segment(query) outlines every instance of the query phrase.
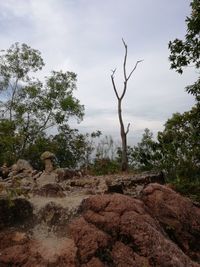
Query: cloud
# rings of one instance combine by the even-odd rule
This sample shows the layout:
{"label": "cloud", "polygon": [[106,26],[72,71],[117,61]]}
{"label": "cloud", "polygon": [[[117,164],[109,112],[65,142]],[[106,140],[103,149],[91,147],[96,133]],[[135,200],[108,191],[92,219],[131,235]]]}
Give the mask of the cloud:
{"label": "cloud", "polygon": [[8,0],[0,2],[1,49],[7,48],[16,41],[24,42],[41,51],[46,64],[43,71],[37,76],[41,78],[53,70],[73,71],[78,74],[78,90],[74,93],[86,107],[86,115],[84,121],[77,127],[82,131],[92,131],[99,129],[118,138],[119,134],[119,125],[117,115],[117,104],[110,78],[111,70],[117,66],[116,83],[120,92],[123,86],[123,78],[122,65],[124,53],[124,48],[120,38],[124,37],[128,45],[128,51],[127,70],[131,70],[138,59],[145,59],[138,67],[130,80],[123,104],[123,114],[126,123],[130,122],[132,126],[130,134],[130,143],[135,141],[146,126],[155,132],[162,129],[164,123],[175,111],[183,112],[189,109],[194,103],[194,99],[184,92],[185,86],[194,82],[197,76],[192,69],[188,69],[182,76],[171,70],[168,60],[169,53],[167,43],[177,37],[183,38],[185,31],[185,18],[190,12],[188,0],[165,1],[155,0],[104,0],[100,1],[94,0]]}

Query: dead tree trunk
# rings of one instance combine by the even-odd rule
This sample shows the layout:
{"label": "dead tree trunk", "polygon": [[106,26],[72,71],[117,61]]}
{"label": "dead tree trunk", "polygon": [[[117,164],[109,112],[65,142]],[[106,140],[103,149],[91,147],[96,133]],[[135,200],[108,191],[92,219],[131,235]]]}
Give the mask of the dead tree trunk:
{"label": "dead tree trunk", "polygon": [[112,73],[111,78],[114,91],[117,98],[118,104],[118,115],[120,126],[120,131],[122,146],[122,156],[121,169],[122,171],[126,171],[128,170],[128,166],[127,147],[127,137],[129,130],[130,124],[129,122],[127,126],[125,131],[125,129],[123,121],[122,112],[122,101],[126,93],[128,81],[132,75],[135,70],[136,70],[137,66],[142,60],[136,62],[135,66],[134,67],[128,75],[127,74],[126,68],[127,56],[127,45],[123,39],[122,39],[124,47],[125,47],[125,52],[123,66],[124,80],[124,84],[123,89],[121,95],[118,93],[114,78],[115,73],[116,69],[112,71]]}

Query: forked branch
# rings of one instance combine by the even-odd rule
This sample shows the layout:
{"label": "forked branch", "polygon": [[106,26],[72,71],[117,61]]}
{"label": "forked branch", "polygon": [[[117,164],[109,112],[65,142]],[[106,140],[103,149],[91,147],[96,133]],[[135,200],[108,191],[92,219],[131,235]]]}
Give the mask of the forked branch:
{"label": "forked branch", "polygon": [[124,133],[127,135],[129,131],[130,125],[130,123],[128,123],[126,132]]}
{"label": "forked branch", "polygon": [[116,71],[116,67],[114,70],[111,70],[112,72],[111,78],[114,91],[118,100],[120,99],[120,98],[117,91],[114,79],[114,75]]}

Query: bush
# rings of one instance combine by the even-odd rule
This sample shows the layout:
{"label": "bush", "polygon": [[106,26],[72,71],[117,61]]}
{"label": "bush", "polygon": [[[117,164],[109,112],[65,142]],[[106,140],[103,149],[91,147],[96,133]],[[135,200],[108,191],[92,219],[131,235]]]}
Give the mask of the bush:
{"label": "bush", "polygon": [[173,184],[174,186],[176,191],[185,196],[190,198],[194,201],[200,202],[200,182],[198,180],[195,182],[188,182],[188,180],[184,180],[182,179],[181,181],[177,181],[177,179]]}
{"label": "bush", "polygon": [[94,163],[90,166],[91,174],[94,175],[101,175],[112,174],[116,173],[120,171],[120,165],[115,161],[108,158],[104,158],[102,159],[95,159]]}

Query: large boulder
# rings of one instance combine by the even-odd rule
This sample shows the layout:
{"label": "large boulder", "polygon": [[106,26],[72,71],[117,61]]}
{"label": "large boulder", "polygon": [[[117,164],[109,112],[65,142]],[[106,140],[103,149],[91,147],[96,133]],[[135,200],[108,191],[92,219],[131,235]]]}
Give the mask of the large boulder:
{"label": "large boulder", "polygon": [[182,197],[182,196],[171,189],[167,187],[162,186],[158,184],[151,184],[143,190],[143,194],[142,199],[145,204],[149,208],[151,215],[157,219],[171,240],[175,242],[185,253],[193,259],[200,262],[200,208],[195,205],[190,199]]}
{"label": "large boulder", "polygon": [[[94,196],[83,201],[82,207],[83,215],[70,224],[71,233],[77,247],[78,262],[80,266],[91,266],[90,263],[98,260],[98,264],[92,266],[116,266],[130,267],[134,266],[175,267],[195,267],[200,266],[195,260],[199,261],[190,252],[184,253],[181,246],[173,240],[165,228],[153,215],[143,201],[127,196],[119,194]],[[199,234],[197,225],[200,221],[198,222],[190,221],[190,231]],[[168,212],[169,219],[176,214]],[[190,208],[195,208],[191,204]],[[160,188],[166,188],[160,185]],[[166,201],[165,197],[162,201]],[[185,202],[190,201],[186,199]],[[199,214],[199,209],[197,215]]]}

